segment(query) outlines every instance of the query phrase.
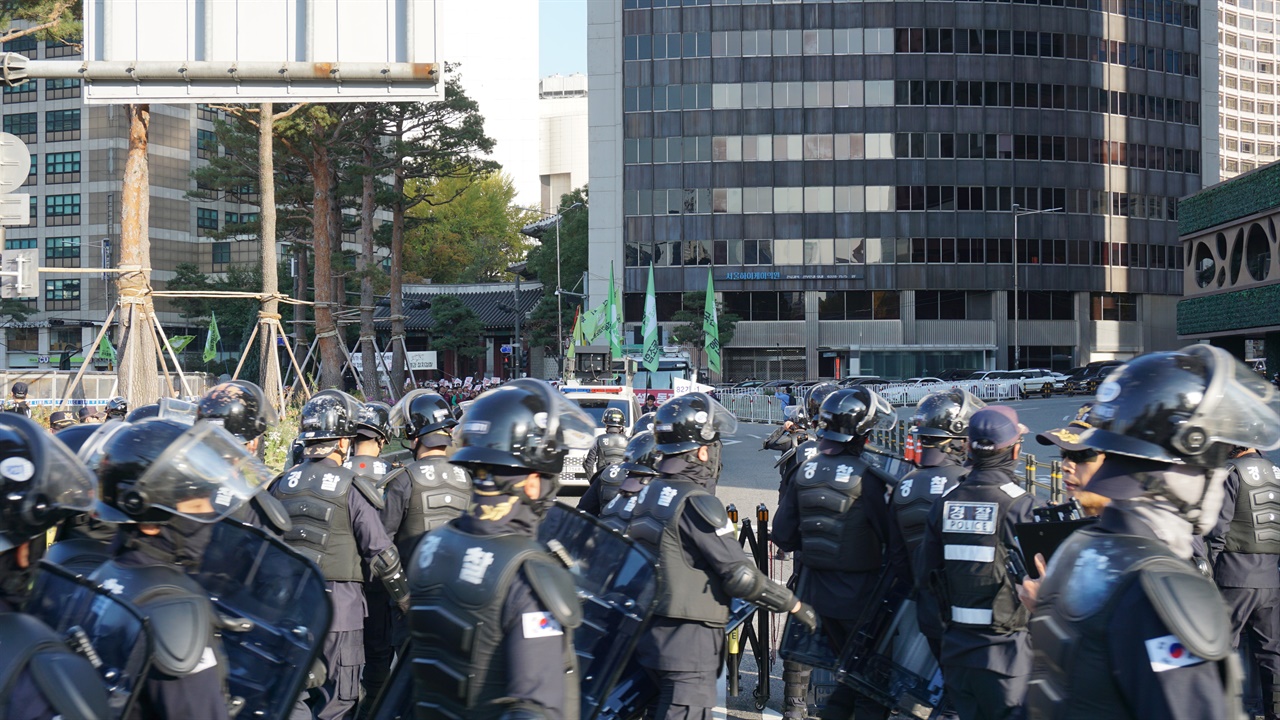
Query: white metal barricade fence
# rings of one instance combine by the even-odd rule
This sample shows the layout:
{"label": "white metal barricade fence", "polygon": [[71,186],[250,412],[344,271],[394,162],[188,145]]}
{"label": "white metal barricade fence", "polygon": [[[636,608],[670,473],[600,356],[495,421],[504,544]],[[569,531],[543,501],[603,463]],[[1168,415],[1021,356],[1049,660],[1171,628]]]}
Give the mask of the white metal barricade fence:
{"label": "white metal barricade fence", "polygon": [[[1000,381],[957,381],[923,384],[911,384],[895,383],[867,386],[895,406],[907,406],[916,404],[927,395],[952,389],[965,389],[986,402],[1002,402],[1023,399],[1025,393],[1017,380]],[[790,405],[803,405],[815,385],[793,393],[767,394],[759,388],[717,390],[715,394],[721,403],[742,421],[768,423],[781,423],[785,418],[785,408]]]}
{"label": "white metal barricade fence", "polygon": [[[25,382],[28,386],[28,403],[34,406],[58,406],[68,385],[74,378],[75,373],[70,371],[44,370],[12,371],[0,372],[0,394],[7,396],[14,382]],[[71,406],[92,405],[103,405],[112,397],[118,394],[116,373],[85,373],[77,392],[67,404]],[[188,372],[183,375],[186,383],[182,395],[199,397],[216,383],[216,376],[206,373],[194,373]],[[162,393],[167,392],[168,385],[164,374],[159,374],[159,387]],[[168,380],[176,387],[180,384],[177,373],[168,373]]]}

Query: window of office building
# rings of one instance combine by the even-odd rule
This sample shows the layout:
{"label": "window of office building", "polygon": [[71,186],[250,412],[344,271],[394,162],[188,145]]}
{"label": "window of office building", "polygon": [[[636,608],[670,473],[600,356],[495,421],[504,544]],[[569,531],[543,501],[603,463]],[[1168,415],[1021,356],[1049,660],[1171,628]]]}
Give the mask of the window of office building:
{"label": "window of office building", "polygon": [[81,94],[81,81],[77,78],[51,78],[45,80],[46,99],[50,100],[66,98],[78,98]]}
{"label": "window of office building", "polygon": [[39,329],[32,327],[21,328],[9,326],[6,330],[6,344],[9,352],[37,353],[39,349]]}
{"label": "window of office building", "polygon": [[209,208],[196,208],[196,218],[197,228],[203,230],[218,230],[219,226],[217,209]]}
{"label": "window of office building", "polygon": [[1125,293],[1091,293],[1091,320],[1122,321],[1138,321],[1137,295]]}
{"label": "window of office building", "polygon": [[45,167],[46,183],[53,184],[71,182],[76,182],[80,181],[81,161],[81,155],[79,151],[65,152],[50,153],[46,155]]}
{"label": "window of office building", "polygon": [[79,194],[64,194],[60,195],[50,195],[46,197],[45,211],[46,225],[51,226],[71,225],[79,224],[81,207]]}
{"label": "window of office building", "polygon": [[45,239],[45,261],[54,266],[65,267],[79,267],[81,255],[81,239],[77,237],[50,237]]}
{"label": "window of office building", "polygon": [[45,307],[46,311],[79,309],[81,284],[80,279],[54,279],[45,281]]}
{"label": "window of office building", "polygon": [[38,114],[34,112],[22,113],[5,114],[3,120],[3,130],[18,137],[25,142],[33,142],[37,141]]}
{"label": "window of office building", "polygon": [[214,242],[211,247],[212,261],[215,265],[220,264],[227,264],[231,262],[231,242]]}
{"label": "window of office building", "polygon": [[69,109],[65,110],[50,110],[45,113],[45,122],[46,142],[77,140],[80,138],[80,127],[81,115],[79,109]]}
{"label": "window of office building", "polygon": [[[1018,320],[1075,320],[1074,301],[1074,293],[1069,291],[1019,291],[1017,301]],[[1013,319],[1015,301],[1011,290],[1007,299],[1009,319]]]}

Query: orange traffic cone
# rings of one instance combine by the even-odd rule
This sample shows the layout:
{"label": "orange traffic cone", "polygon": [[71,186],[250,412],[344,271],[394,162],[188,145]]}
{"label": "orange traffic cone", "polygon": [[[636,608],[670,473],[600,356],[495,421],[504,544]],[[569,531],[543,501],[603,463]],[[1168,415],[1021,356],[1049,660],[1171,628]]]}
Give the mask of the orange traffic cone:
{"label": "orange traffic cone", "polygon": [[904,459],[908,462],[914,463],[916,460],[916,442],[915,433],[911,431],[907,431],[904,447]]}

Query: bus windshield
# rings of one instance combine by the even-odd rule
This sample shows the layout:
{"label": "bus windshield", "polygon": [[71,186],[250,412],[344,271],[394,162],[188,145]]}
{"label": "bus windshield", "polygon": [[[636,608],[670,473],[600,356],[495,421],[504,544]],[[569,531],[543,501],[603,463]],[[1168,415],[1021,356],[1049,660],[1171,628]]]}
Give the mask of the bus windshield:
{"label": "bus windshield", "polygon": [[689,379],[689,363],[681,361],[661,361],[657,372],[651,373],[642,367],[638,368],[633,377],[632,387],[637,390],[668,390],[673,388],[673,379]]}

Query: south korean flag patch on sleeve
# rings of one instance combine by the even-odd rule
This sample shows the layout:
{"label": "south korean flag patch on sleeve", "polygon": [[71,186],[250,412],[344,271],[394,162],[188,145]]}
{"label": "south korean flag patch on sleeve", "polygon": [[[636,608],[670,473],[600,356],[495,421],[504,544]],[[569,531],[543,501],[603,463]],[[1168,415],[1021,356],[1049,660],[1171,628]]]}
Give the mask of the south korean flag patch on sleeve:
{"label": "south korean flag patch on sleeve", "polygon": [[561,624],[556,620],[550,612],[527,612],[522,614],[523,638],[528,639],[533,639],[560,636],[564,634]]}
{"label": "south korean flag patch on sleeve", "polygon": [[1158,673],[1178,668],[1201,664],[1206,661],[1194,654],[1173,634],[1146,640],[1145,643],[1151,666],[1153,671]]}

